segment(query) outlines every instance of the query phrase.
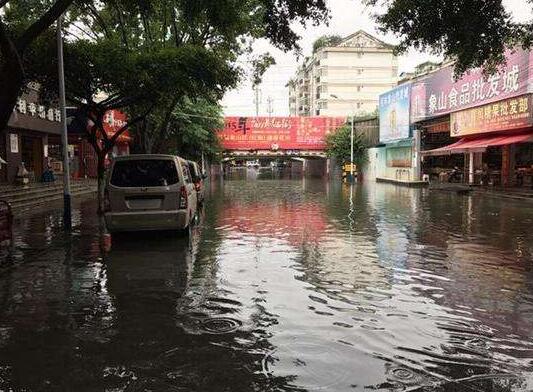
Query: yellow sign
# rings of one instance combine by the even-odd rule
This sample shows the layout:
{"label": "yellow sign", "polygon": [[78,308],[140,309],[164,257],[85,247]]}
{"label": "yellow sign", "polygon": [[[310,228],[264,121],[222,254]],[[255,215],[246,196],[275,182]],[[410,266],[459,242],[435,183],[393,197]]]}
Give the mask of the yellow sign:
{"label": "yellow sign", "polygon": [[490,104],[458,112],[452,113],[450,118],[451,126],[451,136],[462,136],[497,131],[507,130],[528,127],[531,123],[532,119],[531,102],[531,97],[526,95],[519,97],[504,100]]}
{"label": "yellow sign", "polygon": [[[351,165],[350,163],[346,163],[345,165],[344,163],[344,168],[342,169],[346,172],[351,172]],[[357,170],[357,165],[353,164],[353,171],[356,172]]]}

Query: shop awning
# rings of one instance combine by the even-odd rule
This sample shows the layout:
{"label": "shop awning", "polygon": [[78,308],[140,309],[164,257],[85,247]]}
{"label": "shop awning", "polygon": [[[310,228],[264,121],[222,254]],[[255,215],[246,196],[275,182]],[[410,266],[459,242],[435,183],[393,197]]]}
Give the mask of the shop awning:
{"label": "shop awning", "polygon": [[489,147],[496,146],[500,146],[533,141],[533,133],[528,133],[526,134],[488,136],[476,138],[462,138],[457,142],[447,146],[431,150],[423,151],[420,153],[425,156],[433,156],[457,154],[473,152],[484,152]]}

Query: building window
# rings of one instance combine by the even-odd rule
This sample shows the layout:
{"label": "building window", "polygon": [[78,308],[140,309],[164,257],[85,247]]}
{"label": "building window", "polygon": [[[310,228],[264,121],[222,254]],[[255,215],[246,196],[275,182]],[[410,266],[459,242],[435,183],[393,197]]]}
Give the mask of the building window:
{"label": "building window", "polygon": [[358,69],[357,71],[360,76],[363,72],[363,69]]}
{"label": "building window", "polygon": [[362,103],[361,102],[357,102],[357,109],[360,109],[362,107]]}
{"label": "building window", "polygon": [[320,115],[320,111],[318,108],[316,111],[316,115],[319,116]]}
{"label": "building window", "polygon": [[362,52],[358,52],[357,55],[358,58],[362,58],[363,57],[363,53]]}
{"label": "building window", "polygon": [[357,87],[357,91],[360,92],[363,88],[363,86],[362,85],[358,85]]}

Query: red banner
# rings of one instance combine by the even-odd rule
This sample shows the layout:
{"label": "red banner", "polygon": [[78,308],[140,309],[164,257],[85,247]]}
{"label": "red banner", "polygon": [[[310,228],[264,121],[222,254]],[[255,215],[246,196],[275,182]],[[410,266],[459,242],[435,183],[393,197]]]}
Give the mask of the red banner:
{"label": "red banner", "polygon": [[342,117],[226,117],[224,129],[219,131],[219,136],[223,148],[230,150],[323,150],[325,146],[325,136],[346,123],[346,118]]}
{"label": "red banner", "polygon": [[[110,110],[106,112],[104,117],[103,126],[106,133],[109,137],[111,137],[122,128],[127,124],[127,118],[126,114],[118,110]],[[118,137],[118,141],[123,142],[127,142],[131,141],[131,137],[129,134],[128,130],[126,130]]]}

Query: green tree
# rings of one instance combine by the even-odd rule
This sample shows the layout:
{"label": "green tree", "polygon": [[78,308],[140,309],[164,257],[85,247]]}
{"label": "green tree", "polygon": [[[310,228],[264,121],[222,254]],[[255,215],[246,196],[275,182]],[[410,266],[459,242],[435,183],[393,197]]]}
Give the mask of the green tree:
{"label": "green tree", "polygon": [[[168,127],[161,133],[154,134],[146,131],[141,128],[136,136],[140,143],[138,147],[143,152],[171,153],[176,154],[192,159],[199,160],[203,157],[210,161],[216,161],[221,150],[217,131],[223,127],[223,121],[222,110],[219,104],[203,99],[192,100],[187,97],[178,103],[171,114]],[[158,115],[157,112],[149,115]]]}
{"label": "green tree", "polygon": [[[99,200],[103,200],[104,159],[124,129],[109,138],[103,130],[103,118],[108,109],[123,108],[130,116],[128,127],[137,132],[141,131],[152,134],[152,139],[158,140],[159,135],[167,135],[177,106],[186,99],[204,99],[211,102],[219,101],[228,89],[234,87],[244,72],[236,63],[239,55],[249,52],[254,38],[266,37],[279,48],[287,51],[297,47],[297,36],[288,25],[291,20],[300,22],[325,20],[327,13],[323,0],[286,0],[271,4],[269,0],[253,0],[243,3],[236,0],[204,0],[200,1],[166,0],[115,0],[94,4],[88,1],[78,3],[68,13],[68,24],[64,31],[70,36],[65,44],[67,91],[69,100],[81,107],[77,122],[85,121],[86,136],[97,152],[98,162]],[[55,65],[49,60],[55,58],[53,47],[52,31],[32,46],[32,56],[26,57],[27,79],[40,82],[45,95],[56,92]],[[29,16],[19,10],[8,19],[12,24],[23,23]],[[104,101],[95,102],[97,93],[108,95]]]}
{"label": "green tree", "polygon": [[[24,70],[23,61],[27,54],[29,46],[58,19],[61,14],[72,4],[74,0],[58,0],[54,1],[46,0],[0,0],[0,122],[0,135],[5,128],[11,115],[24,82]],[[21,18],[17,16],[25,15],[31,15],[31,19],[26,16]]]}
{"label": "green tree", "polygon": [[314,54],[315,53],[320,49],[324,47],[331,47],[336,46],[342,42],[342,37],[338,35],[323,35],[314,41],[312,50]]}
{"label": "green tree", "polygon": [[[336,159],[339,165],[342,165],[350,162],[351,154],[351,125],[346,125],[327,135],[326,140],[326,153],[328,157]],[[362,167],[366,163],[367,155],[367,148],[363,137],[356,132],[354,132],[354,162],[358,167]]]}
{"label": "green tree", "polygon": [[[324,0],[252,0],[243,2],[236,0],[114,0],[110,1],[70,0],[0,0],[0,83],[2,87],[0,94],[0,131],[4,130],[22,86],[28,81],[22,62],[40,62],[35,56],[28,56],[28,48],[68,7],[66,32],[72,41],[87,40],[98,44],[103,40],[112,41],[120,50],[149,53],[167,48],[200,47],[209,50],[217,56],[219,61],[231,66],[231,77],[238,76],[237,57],[246,50],[251,50],[251,44],[255,38],[267,38],[276,46],[284,50],[297,49],[299,37],[290,24],[297,22],[304,24],[310,21],[317,23],[327,20],[327,8]],[[172,112],[175,99],[166,96],[168,106],[160,110],[166,113]],[[190,77],[203,77],[190,67]],[[130,74],[131,85],[135,83],[138,74]],[[117,57],[114,69],[121,67],[121,58]],[[53,80],[53,72],[40,78]],[[137,83],[135,87],[143,89],[144,85]],[[213,86],[216,91],[219,85],[214,82]],[[146,110],[139,105],[135,109]],[[190,93],[181,95],[195,96]]]}
{"label": "green tree", "polygon": [[456,73],[461,74],[471,67],[483,67],[491,73],[505,60],[504,54],[505,48],[521,45],[527,48],[531,47],[533,40],[533,23],[515,23],[509,13],[502,4],[502,0],[470,0],[466,1],[448,0],[366,0],[367,5],[383,7],[385,11],[376,17],[382,31],[395,33],[401,40],[396,50],[401,53],[412,47],[421,50],[428,50],[456,61]]}

